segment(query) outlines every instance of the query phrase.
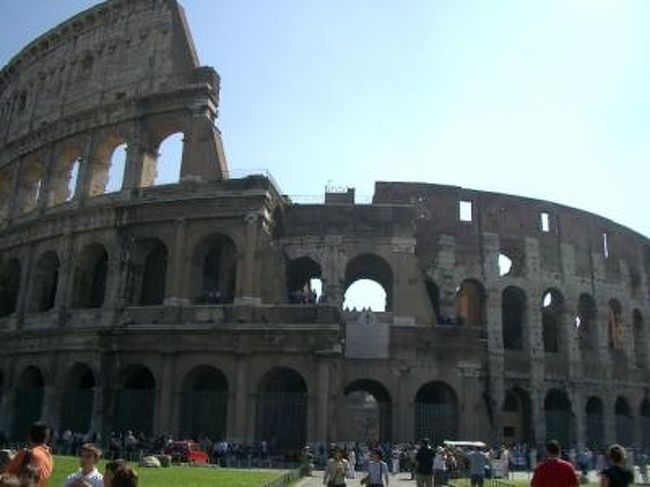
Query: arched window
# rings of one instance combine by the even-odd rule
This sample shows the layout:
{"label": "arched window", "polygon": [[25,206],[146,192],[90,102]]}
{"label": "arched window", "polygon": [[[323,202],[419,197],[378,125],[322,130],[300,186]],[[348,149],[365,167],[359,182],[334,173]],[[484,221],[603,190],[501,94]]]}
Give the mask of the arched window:
{"label": "arched window", "polygon": [[236,275],[237,267],[237,249],[232,239],[225,234],[215,233],[204,238],[195,250],[193,262],[194,275],[202,277],[196,280],[194,292],[195,302],[205,304],[212,304],[233,303],[235,296]]}
{"label": "arched window", "polygon": [[557,439],[561,445],[572,445],[574,425],[571,404],[565,392],[558,389],[551,389],[546,396],[544,404],[546,428],[546,440]]}
{"label": "arched window", "polygon": [[610,350],[622,350],[624,346],[624,334],[625,334],[622,315],[622,307],[619,301],[615,299],[611,299],[609,302],[608,331],[608,342]]}
{"label": "arched window", "polygon": [[99,308],[103,306],[106,287],[106,283],[108,270],[108,255],[104,246],[100,244],[91,244],[82,250],[79,257],[75,272],[73,303],[73,307],[78,308]]}
{"label": "arched window", "polygon": [[32,291],[29,306],[29,310],[35,312],[42,312],[50,310],[54,307],[57,293],[59,268],[60,263],[57,254],[53,251],[47,251],[39,257],[34,268],[32,283]]}
{"label": "arched window", "polygon": [[67,186],[66,201],[71,201],[76,195],[77,185],[81,162],[81,158],[77,158],[70,163],[70,168],[67,177]]}
{"label": "arched window", "polygon": [[541,305],[542,323],[542,330],[544,351],[548,353],[556,353],[560,351],[561,346],[560,339],[563,328],[564,299],[561,293],[556,289],[549,289],[544,292]]}
{"label": "arched window", "polygon": [[462,282],[456,294],[456,321],[460,324],[475,327],[482,327],[485,322],[485,292],[481,283],[473,279],[469,279]]}
{"label": "arched window", "polygon": [[290,260],[287,264],[286,276],[287,282],[288,301],[293,304],[315,304],[321,300],[325,300],[322,293],[322,272],[320,264],[308,257],[301,257],[296,259]]}
{"label": "arched window", "polygon": [[580,295],[578,303],[578,313],[575,322],[578,332],[580,347],[581,351],[586,352],[590,352],[596,350],[597,344],[596,315],[596,305],[592,296],[584,293]]}
{"label": "arched window", "polygon": [[126,166],[127,152],[128,147],[126,143],[122,143],[113,149],[110,158],[109,167],[104,192],[109,193],[117,192],[121,190]]}
{"label": "arched window", "polygon": [[23,371],[18,380],[14,408],[14,415],[12,431],[12,435],[14,440],[24,441],[26,434],[33,423],[41,419],[44,395],[45,381],[40,369],[35,366],[29,366]]}
{"label": "arched window", "polygon": [[18,192],[18,208],[21,213],[26,213],[35,209],[41,196],[43,180],[45,172],[44,164],[39,159],[32,159],[24,163],[23,171],[21,177]]}
{"label": "arched window", "polygon": [[390,394],[382,384],[374,380],[366,379],[361,379],[348,384],[344,390],[345,413],[341,416],[344,422],[339,429],[347,436],[340,439],[344,441],[363,441],[367,443],[391,441],[392,403]]}
{"label": "arched window", "polygon": [[200,435],[207,435],[215,441],[226,437],[228,394],[228,382],[222,371],[213,367],[205,365],[194,368],[189,372],[183,382],[181,408],[181,431],[189,438],[196,438]]}
{"label": "arched window", "polygon": [[373,254],[365,254],[356,257],[349,262],[346,268],[345,279],[345,297],[343,307],[351,309],[362,309],[369,308],[376,312],[392,311],[392,295],[393,275],[389,264],[382,258]]}
{"label": "arched window", "polygon": [[514,286],[509,286],[502,292],[502,333],[504,349],[511,350],[524,350],[524,337],[527,324],[526,315],[526,293],[521,289]]}
{"label": "arched window", "polygon": [[184,135],[181,131],[170,135],[162,141],[159,147],[156,163],[156,175],[154,185],[160,185],[179,183],[183,151]]}
{"label": "arched window", "polygon": [[428,437],[433,445],[441,444],[445,440],[454,440],[458,438],[459,407],[456,393],[450,386],[443,382],[432,381],[422,386],[418,391],[415,398],[415,436],[419,438]]}
{"label": "arched window", "polygon": [[131,365],[122,371],[119,384],[116,394],[115,426],[118,431],[140,431],[146,434],[153,433],[153,420],[155,412],[155,390],[156,386],[154,377],[149,368],[142,365]]}
{"label": "arched window", "polygon": [[275,367],[266,373],[259,382],[258,390],[256,429],[256,436],[259,441],[264,441],[276,446],[277,451],[284,451],[295,450],[305,444],[307,421],[307,388],[306,383],[301,374],[292,369],[284,367]]}
{"label": "arched window", "polygon": [[165,297],[168,252],[164,243],[156,238],[146,238],[136,242],[129,263],[129,269],[127,283],[127,294],[130,298],[131,304],[146,306],[163,304]]}
{"label": "arched window", "polygon": [[87,365],[79,363],[74,366],[68,374],[65,387],[65,392],[63,396],[63,405],[61,417],[61,429],[64,431],[68,429],[74,432],[84,433],[90,431],[94,394],[96,383],[94,375],[91,369]]}
{"label": "arched window", "polygon": [[14,258],[3,264],[0,270],[0,318],[8,316],[15,312],[17,303],[20,286],[21,267],[19,260]]}

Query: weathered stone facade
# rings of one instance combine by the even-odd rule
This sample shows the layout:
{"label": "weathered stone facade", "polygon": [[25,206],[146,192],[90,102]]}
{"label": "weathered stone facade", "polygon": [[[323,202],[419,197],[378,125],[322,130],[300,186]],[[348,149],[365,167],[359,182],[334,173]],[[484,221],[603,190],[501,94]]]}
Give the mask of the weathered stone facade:
{"label": "weathered stone facade", "polygon": [[[379,404],[379,437],[403,442],[422,435],[469,439],[542,441],[548,434],[576,444],[619,442],[650,447],[650,367],[648,335],[644,322],[650,314],[650,240],[602,217],[548,202],[432,184],[377,183],[372,204],[356,206],[353,194],[328,194],[324,205],[293,204],[266,175],[230,179],[216,123],[219,78],[213,69],[199,66],[182,10],[174,0],[110,0],[74,17],[28,45],[0,72],[0,430],[20,437],[29,421],[42,417],[57,427],[84,430],[136,429],[177,435],[204,432],[238,441],[269,440],[287,448],[308,441],[350,439],[348,394],[355,391],[369,392]],[[378,281],[387,293],[387,312],[368,314],[341,310],[348,285],[363,277]],[[159,145],[170,133],[184,133],[179,184],[154,186]],[[124,142],[128,147],[121,191],[105,193],[112,152]],[[326,304],[290,304],[289,294],[317,277],[322,279]],[[78,163],[77,187],[70,189],[71,170]],[[509,272],[500,271],[499,255],[512,263]],[[459,204],[470,208],[460,219]]]}

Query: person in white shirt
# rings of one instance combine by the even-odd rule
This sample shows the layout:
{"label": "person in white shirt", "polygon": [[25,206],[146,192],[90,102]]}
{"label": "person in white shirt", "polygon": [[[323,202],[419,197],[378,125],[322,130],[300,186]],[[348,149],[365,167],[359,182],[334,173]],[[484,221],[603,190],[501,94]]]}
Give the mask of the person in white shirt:
{"label": "person in white shirt", "polygon": [[81,446],[80,457],[80,469],[76,472],[68,476],[66,480],[65,487],[77,487],[83,485],[89,485],[93,487],[104,487],[104,483],[102,474],[96,468],[101,456],[101,451],[98,447],[91,443],[87,443]]}
{"label": "person in white shirt", "polygon": [[387,487],[389,483],[388,467],[386,463],[381,460],[382,454],[381,450],[375,449],[370,450],[369,460],[366,469],[367,473],[366,480],[367,487]]}

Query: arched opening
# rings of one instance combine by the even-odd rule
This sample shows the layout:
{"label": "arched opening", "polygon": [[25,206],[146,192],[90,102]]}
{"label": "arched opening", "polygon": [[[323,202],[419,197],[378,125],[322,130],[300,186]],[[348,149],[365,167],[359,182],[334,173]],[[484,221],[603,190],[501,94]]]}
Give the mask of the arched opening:
{"label": "arched opening", "polygon": [[498,256],[497,263],[499,271],[499,276],[502,277],[509,275],[511,272],[513,267],[513,263],[512,259],[505,254],[501,253]]}
{"label": "arched opening", "polygon": [[41,418],[43,404],[45,380],[42,374],[38,367],[34,366],[29,366],[24,370],[20,376],[17,384],[14,408],[14,416],[12,428],[12,435],[14,440],[19,440],[24,441],[27,437],[30,426]]}
{"label": "arched opening", "polygon": [[509,238],[501,237],[499,242],[500,246],[499,252],[497,256],[497,265],[500,277],[510,276],[517,277],[524,275],[525,265],[525,249],[523,239],[517,238]]}
{"label": "arched opening", "polygon": [[61,431],[69,430],[78,433],[90,432],[95,387],[96,383],[94,375],[89,366],[79,363],[74,366],[68,374],[65,386],[65,392],[63,398],[63,405],[61,413]]}
{"label": "arched opening", "polygon": [[640,417],[641,439],[641,447],[644,449],[650,449],[650,401],[646,397],[642,402],[640,408]]}
{"label": "arched opening", "polygon": [[308,257],[302,257],[288,261],[286,271],[287,288],[288,302],[294,304],[314,304],[325,299],[322,293],[322,270],[320,265],[314,260]]}
{"label": "arched opening", "polygon": [[588,399],[585,410],[586,414],[585,419],[586,423],[585,436],[586,445],[591,449],[599,449],[603,447],[605,430],[604,432],[604,408],[602,400],[597,397],[593,396]]}
{"label": "arched opening", "polygon": [[20,286],[21,269],[20,262],[14,258],[2,265],[0,272],[0,318],[11,315],[15,312],[17,303]]}
{"label": "arched opening", "polygon": [[197,247],[194,254],[194,275],[201,276],[199,287],[195,289],[195,302],[205,304],[215,304],[230,303],[234,301],[235,293],[237,258],[237,250],[235,244],[231,238],[223,234],[217,233],[206,237]]}
{"label": "arched opening", "polygon": [[584,352],[590,352],[596,350],[597,346],[596,313],[596,305],[594,299],[591,295],[583,293],[579,296],[578,307],[578,313],[575,321],[578,331],[580,350]]}
{"label": "arched opening", "polygon": [[428,437],[433,445],[437,445],[446,440],[454,440],[458,438],[459,411],[457,395],[450,386],[442,382],[432,381],[422,386],[418,391],[415,398],[415,434],[416,438]]}
{"label": "arched opening", "polygon": [[76,192],[79,173],[80,169],[81,159],[80,157],[73,160],[69,165],[69,169],[67,173],[66,180],[66,190],[65,201],[70,201],[76,196]]}
{"label": "arched opening", "polygon": [[47,251],[39,257],[34,268],[32,286],[32,290],[29,308],[30,311],[43,312],[50,310],[54,307],[57,292],[59,268],[60,263],[57,254],[53,251]]}
{"label": "arched opening", "polygon": [[622,350],[624,346],[624,330],[622,314],[622,307],[619,301],[615,299],[611,299],[609,302],[608,329],[608,343],[610,350]]}
{"label": "arched opening", "polygon": [[529,394],[520,388],[516,387],[507,391],[503,406],[503,423],[504,427],[503,436],[505,442],[513,444],[518,443],[525,443],[532,444],[534,440],[532,425],[532,405]]}
{"label": "arched opening", "polygon": [[200,435],[207,435],[214,440],[225,438],[226,433],[228,398],[228,382],[224,374],[219,369],[205,365],[194,368],[189,372],[183,382],[181,404],[181,431],[189,438],[198,439]]}
{"label": "arched opening", "polygon": [[364,254],[354,258],[347,264],[345,276],[345,295],[343,307],[351,309],[362,309],[369,308],[375,312],[392,311],[392,295],[393,277],[390,265],[383,258],[373,254]]}
{"label": "arched opening", "polygon": [[455,304],[456,314],[456,323],[473,327],[483,327],[485,322],[485,292],[481,283],[473,279],[469,279],[462,282],[457,292]]}
{"label": "arched opening", "polygon": [[153,430],[153,421],[155,410],[155,380],[150,370],[142,365],[131,365],[122,372],[116,393],[115,410],[115,426],[118,431],[138,431],[149,435]]}
{"label": "arched opening", "polygon": [[434,316],[436,323],[442,323],[442,319],[440,311],[440,296],[439,289],[435,282],[431,278],[426,278],[425,283],[427,292]]}
{"label": "arched opening", "polygon": [[551,389],[546,396],[544,404],[545,413],[546,435],[547,440],[555,439],[559,441],[562,446],[566,448],[572,445],[574,436],[573,432],[574,428],[571,404],[565,392],[558,389]]}
{"label": "arched opening", "polygon": [[165,298],[168,252],[164,243],[154,237],[138,241],[134,246],[129,265],[127,284],[127,294],[130,298],[130,303],[145,306],[163,304]]}
{"label": "arched opening", "polygon": [[647,362],[647,343],[645,333],[643,318],[641,313],[637,308],[633,312],[634,345],[635,355],[637,367],[642,368],[646,368]]}
{"label": "arched opening", "polygon": [[542,330],[544,350],[547,353],[556,353],[560,351],[561,347],[560,338],[563,327],[564,303],[564,299],[561,293],[556,289],[549,289],[543,293],[541,309],[542,319]]}
{"label": "arched opening", "polygon": [[385,442],[391,440],[392,402],[390,395],[386,388],[379,382],[367,379],[363,379],[352,382],[344,388],[345,399],[343,413],[339,417],[343,420],[339,430],[345,435],[340,437],[342,441],[356,442],[361,441],[368,444],[375,442]]}
{"label": "arched opening", "polygon": [[126,166],[127,153],[128,147],[126,143],[122,143],[114,148],[110,156],[107,178],[103,192],[108,193],[117,192],[121,190]]}
{"label": "arched opening", "polygon": [[524,333],[526,329],[526,293],[521,289],[514,286],[509,286],[502,292],[502,333],[504,350],[524,350]]}
{"label": "arched opening", "polygon": [[259,441],[267,441],[273,451],[279,451],[296,450],[305,444],[307,420],[307,386],[302,376],[294,370],[286,367],[275,367],[266,373],[260,381],[258,388],[256,427],[256,436]]}
{"label": "arched opening", "polygon": [[180,175],[183,152],[184,136],[183,132],[176,132],[165,138],[159,146],[158,151],[158,155],[156,161],[156,176],[154,181],[154,185],[161,185],[178,183],[180,179]]}
{"label": "arched opening", "polygon": [[26,213],[35,209],[41,196],[42,187],[45,170],[44,166],[40,160],[32,159],[25,163],[21,176],[18,194],[18,208],[21,213]]}
{"label": "arched opening", "polygon": [[100,244],[92,244],[85,247],[80,253],[75,272],[74,280],[73,307],[78,308],[99,308],[103,306],[105,294],[107,276],[108,272],[108,255],[104,246]]}
{"label": "arched opening", "polygon": [[616,439],[617,442],[624,446],[628,447],[634,445],[634,417],[632,413],[632,410],[628,402],[625,398],[619,396],[616,401],[615,406]]}

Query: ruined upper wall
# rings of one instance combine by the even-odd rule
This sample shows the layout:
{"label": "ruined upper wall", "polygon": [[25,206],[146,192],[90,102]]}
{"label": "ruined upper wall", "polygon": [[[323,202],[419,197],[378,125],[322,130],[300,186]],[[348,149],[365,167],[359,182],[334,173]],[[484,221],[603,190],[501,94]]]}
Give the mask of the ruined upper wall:
{"label": "ruined upper wall", "polygon": [[69,19],[32,42],[8,63],[0,73],[0,138],[2,145],[6,145],[36,129],[53,124],[60,120],[119,100],[145,96],[180,86],[190,81],[194,69],[198,67],[198,59],[181,9],[174,0],[109,0]]}

